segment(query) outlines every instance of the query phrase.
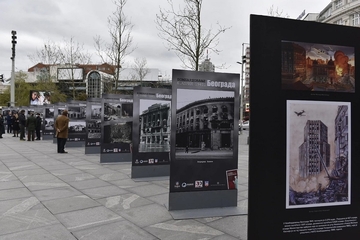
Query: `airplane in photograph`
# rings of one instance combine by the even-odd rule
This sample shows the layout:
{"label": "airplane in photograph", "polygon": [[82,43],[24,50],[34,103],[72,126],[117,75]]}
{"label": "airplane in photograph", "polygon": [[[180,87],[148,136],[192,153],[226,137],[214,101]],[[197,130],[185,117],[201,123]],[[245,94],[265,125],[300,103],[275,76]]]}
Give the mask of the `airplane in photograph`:
{"label": "airplane in photograph", "polygon": [[298,116],[304,116],[306,115],[302,115],[306,112],[303,110],[299,112],[294,111],[294,113]]}

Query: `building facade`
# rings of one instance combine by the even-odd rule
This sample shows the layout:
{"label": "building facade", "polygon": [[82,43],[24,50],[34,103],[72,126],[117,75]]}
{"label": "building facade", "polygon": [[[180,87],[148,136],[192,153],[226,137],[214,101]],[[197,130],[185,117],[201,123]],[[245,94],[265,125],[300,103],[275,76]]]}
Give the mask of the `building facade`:
{"label": "building facade", "polygon": [[232,148],[233,146],[234,116],[234,98],[215,98],[211,99],[205,99],[191,103],[177,110],[176,119],[176,147],[182,148],[186,147],[216,150],[224,148]]}
{"label": "building facade", "polygon": [[140,115],[140,144],[170,144],[170,138],[171,130],[170,126],[171,120],[171,112],[170,103],[166,104],[161,104],[157,103],[152,105]]}
{"label": "building facade", "polygon": [[318,120],[308,120],[304,128],[304,140],[303,144],[299,148],[299,175],[304,178],[316,175],[326,168],[330,166],[330,145],[328,142],[328,128],[322,121]]}

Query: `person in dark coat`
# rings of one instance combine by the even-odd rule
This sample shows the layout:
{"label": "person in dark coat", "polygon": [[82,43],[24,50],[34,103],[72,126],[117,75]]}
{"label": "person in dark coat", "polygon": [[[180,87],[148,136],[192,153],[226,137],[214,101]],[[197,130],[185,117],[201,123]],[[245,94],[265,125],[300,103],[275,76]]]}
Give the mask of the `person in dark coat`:
{"label": "person in dark coat", "polygon": [[42,122],[42,120],[39,113],[37,113],[36,116],[36,129],[35,127],[36,135],[36,140],[41,140],[41,136],[40,134]]}
{"label": "person in dark coat", "polygon": [[7,133],[12,133],[12,114],[10,110],[7,116],[6,115],[7,129]]}
{"label": "person in dark coat", "polygon": [[68,136],[68,127],[69,123],[68,112],[67,110],[64,110],[62,114],[57,117],[55,123],[55,128],[57,140],[57,152],[60,153],[67,153],[64,149]]}
{"label": "person in dark coat", "polygon": [[3,138],[2,135],[5,131],[4,126],[4,120],[2,114],[0,114],[0,138]]}
{"label": "person in dark coat", "polygon": [[31,112],[31,113],[27,119],[26,124],[28,136],[27,134],[27,140],[30,141],[34,141],[35,137],[36,120],[36,119],[33,112]]}
{"label": "person in dark coat", "polygon": [[19,119],[20,133],[20,139],[21,141],[25,141],[25,129],[26,123],[25,110],[21,110],[19,115]]}
{"label": "person in dark coat", "polygon": [[17,113],[16,112],[13,116],[12,122],[13,126],[12,125],[13,133],[13,137],[18,137],[20,128],[19,123],[19,118]]}

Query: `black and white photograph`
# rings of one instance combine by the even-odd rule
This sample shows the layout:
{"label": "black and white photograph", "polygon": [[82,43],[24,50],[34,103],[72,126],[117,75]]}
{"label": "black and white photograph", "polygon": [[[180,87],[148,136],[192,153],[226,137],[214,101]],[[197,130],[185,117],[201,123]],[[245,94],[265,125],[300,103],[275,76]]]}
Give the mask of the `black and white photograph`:
{"label": "black and white photograph", "polygon": [[57,110],[57,115],[53,117],[56,117],[62,114],[63,112],[66,108],[67,107],[58,107]]}
{"label": "black and white photograph", "polygon": [[75,119],[73,120],[81,119],[85,119],[86,117],[86,106],[69,106],[67,110],[68,110],[68,115],[69,119]]}
{"label": "black and white photograph", "polygon": [[68,129],[69,135],[71,134],[78,133],[86,133],[86,128],[85,121],[70,121],[69,124],[69,131]]}
{"label": "black and white photograph", "polygon": [[113,103],[105,102],[104,105],[104,121],[114,121],[118,120],[122,118],[122,104],[120,103]]}
{"label": "black and white photograph", "polygon": [[287,100],[287,184],[286,195],[287,199],[286,204],[286,208],[299,208],[318,207],[350,204],[351,196],[350,188],[351,176],[351,106],[349,102],[304,101]]}
{"label": "black and white photograph", "polygon": [[101,119],[101,104],[97,105],[92,105],[91,108],[90,118],[93,119]]}
{"label": "black and white photograph", "polygon": [[45,131],[53,131],[54,129],[54,118],[45,118],[44,121]]}
{"label": "black and white photograph", "polygon": [[192,89],[177,89],[176,131],[176,158],[181,159],[214,158],[219,159],[232,157],[233,153],[234,109],[234,91],[228,91],[194,90]]}
{"label": "black and white photograph", "polygon": [[162,100],[140,99],[139,116],[139,152],[169,152],[170,150],[171,119],[171,102],[169,101]]}
{"label": "black and white photograph", "polygon": [[47,108],[46,106],[45,111],[45,118],[53,118],[54,116],[54,108]]}
{"label": "black and white photograph", "polygon": [[117,123],[109,125],[104,125],[104,143],[107,144],[123,143],[130,144],[132,140],[132,122],[124,122],[120,123]]}
{"label": "black and white photograph", "polygon": [[91,120],[86,122],[87,126],[87,137],[90,139],[100,139],[101,137],[101,121],[99,120]]}

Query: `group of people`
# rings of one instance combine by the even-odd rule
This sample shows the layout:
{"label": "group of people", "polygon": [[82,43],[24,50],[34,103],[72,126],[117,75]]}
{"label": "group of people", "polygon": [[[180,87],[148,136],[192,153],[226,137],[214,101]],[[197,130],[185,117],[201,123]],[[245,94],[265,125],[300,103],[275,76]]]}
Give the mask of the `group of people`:
{"label": "group of people", "polygon": [[38,91],[32,91],[30,95],[30,105],[39,105],[50,104],[50,93],[48,92],[41,92],[41,93]]}
{"label": "group of people", "polygon": [[[13,137],[20,137],[20,141],[25,141],[25,131],[27,131],[27,141],[41,140],[41,130],[42,120],[39,113],[34,114],[34,112],[30,112],[28,117],[26,118],[25,114],[25,110],[21,110],[19,113],[15,112],[9,112],[6,117],[7,133],[9,134],[13,133]],[[2,125],[2,133],[5,133],[4,117],[2,116],[0,121]],[[1,137],[2,139],[2,134]]]}
{"label": "group of people", "polygon": [[[21,110],[19,113],[13,112],[15,113],[9,112],[6,117],[7,125],[7,133],[13,133],[13,137],[19,137],[20,133],[20,140],[25,142],[25,128],[27,132],[27,141],[41,140],[41,129],[42,121],[41,117],[39,113],[34,114],[34,112],[29,112],[27,119],[25,116],[25,110]],[[65,148],[68,136],[68,128],[69,124],[68,111],[64,110],[61,115],[58,116],[55,122],[54,128],[57,139],[57,153],[66,153]],[[0,138],[4,138],[2,136],[5,132],[4,118],[0,112]]]}

